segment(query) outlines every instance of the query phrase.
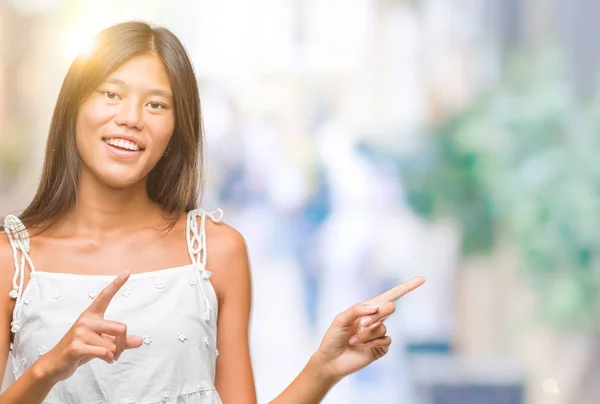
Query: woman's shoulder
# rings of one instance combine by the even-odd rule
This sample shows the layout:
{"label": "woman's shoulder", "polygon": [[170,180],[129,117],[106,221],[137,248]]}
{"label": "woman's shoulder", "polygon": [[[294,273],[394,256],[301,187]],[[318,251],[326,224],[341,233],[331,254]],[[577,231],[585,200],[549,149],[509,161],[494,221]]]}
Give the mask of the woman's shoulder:
{"label": "woman's shoulder", "polygon": [[237,229],[223,221],[214,222],[207,219],[206,224],[207,258],[206,267],[211,271],[213,275],[211,279],[221,301],[223,296],[233,293],[235,294],[242,290],[247,289],[250,282],[251,274],[246,241],[242,234]]}
{"label": "woman's shoulder", "polygon": [[200,208],[187,214],[199,217],[203,212],[205,215],[205,228],[207,244],[207,255],[215,257],[226,258],[232,255],[245,254],[246,248],[246,243],[244,238],[240,232],[224,220],[224,215],[222,211],[208,211]]}
{"label": "woman's shoulder", "polygon": [[224,220],[222,212],[217,213],[213,212],[209,212],[202,209],[198,209],[187,213],[187,217],[182,217],[178,222],[175,228],[177,234],[181,230],[185,229],[187,221],[192,217],[199,222],[197,230],[200,234],[200,217],[202,213],[206,214],[204,224],[207,252],[206,250],[207,258],[206,267],[212,270],[217,266],[225,265],[235,260],[246,257],[246,241],[240,232]]}
{"label": "woman's shoulder", "polygon": [[[11,282],[15,269],[14,265],[13,252],[11,244],[5,231],[0,229],[0,290],[8,289],[9,291]],[[6,287],[6,285],[10,285]]]}
{"label": "woman's shoulder", "polygon": [[207,221],[206,227],[207,251],[209,259],[212,257],[220,260],[235,259],[241,256],[245,257],[247,248],[244,236],[236,229],[225,222],[221,221],[219,222]]}
{"label": "woman's shoulder", "polygon": [[6,233],[4,229],[0,229],[0,269],[4,270],[7,264],[13,265],[13,254],[11,244]]}
{"label": "woman's shoulder", "polygon": [[[0,317],[2,320],[11,318],[15,300],[9,297],[9,293],[13,288],[12,283],[16,268],[13,253],[13,249],[6,232],[4,229],[0,229],[0,308],[1,312]],[[11,320],[6,320],[9,328],[8,324]]]}
{"label": "woman's shoulder", "polygon": [[210,270],[212,274],[211,281],[215,289],[220,306],[231,296],[236,296],[235,301],[244,300],[244,296],[250,296],[251,292],[251,270],[246,242],[244,237],[236,228],[222,221],[219,222],[207,221],[206,226],[207,255],[206,268]]}
{"label": "woman's shoulder", "polygon": [[0,258],[2,255],[3,250],[8,249],[10,250],[10,243],[8,239],[8,237],[4,229],[2,228],[0,228]]}

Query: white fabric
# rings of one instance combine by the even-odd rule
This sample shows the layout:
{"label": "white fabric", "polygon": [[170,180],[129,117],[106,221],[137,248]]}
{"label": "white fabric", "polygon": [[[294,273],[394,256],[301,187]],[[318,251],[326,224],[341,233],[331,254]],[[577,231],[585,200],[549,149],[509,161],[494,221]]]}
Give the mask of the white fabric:
{"label": "white fabric", "polygon": [[[192,263],[185,266],[149,272],[133,274],[109,305],[105,319],[127,323],[129,334],[141,336],[144,340],[142,347],[124,352],[116,363],[111,364],[95,359],[80,367],[71,378],[57,384],[46,398],[44,404],[126,404],[176,403],[185,404],[221,404],[221,400],[214,387],[215,363],[218,352],[216,345],[217,303],[216,294],[209,280],[211,273],[205,269],[206,257],[205,219],[208,215],[213,221],[221,221],[222,211],[216,216],[202,210],[195,210],[188,213],[187,240]],[[60,340],[76,319],[102,289],[113,280],[114,276],[88,275],[35,271],[29,256],[29,239],[19,219],[14,216],[5,218],[5,230],[11,242],[16,268],[13,296],[16,300],[13,322],[14,341],[11,352],[14,377],[18,378],[26,369]],[[25,262],[30,266],[31,278],[24,290],[22,284]]]}

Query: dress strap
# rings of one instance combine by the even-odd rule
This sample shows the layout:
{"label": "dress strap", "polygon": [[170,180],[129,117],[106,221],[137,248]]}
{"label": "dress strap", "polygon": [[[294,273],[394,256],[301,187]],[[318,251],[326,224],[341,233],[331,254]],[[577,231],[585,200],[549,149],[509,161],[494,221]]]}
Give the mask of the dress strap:
{"label": "dress strap", "polygon": [[16,215],[7,215],[4,219],[4,229],[11,245],[13,253],[13,258],[15,270],[13,277],[12,284],[13,289],[9,292],[9,296],[16,300],[13,312],[13,318],[11,324],[11,332],[15,333],[20,330],[20,314],[22,303],[22,296],[24,283],[25,267],[28,263],[31,274],[35,273],[35,267],[29,255],[30,249],[30,239],[29,234],[21,220]]}
{"label": "dress strap", "polygon": [[[219,208],[214,211],[208,212],[201,209],[196,209],[189,212],[187,218],[187,235],[188,251],[193,264],[202,268],[205,269],[207,257],[206,240],[206,231],[205,227],[206,221],[206,217],[209,217],[213,222],[218,223],[222,222],[224,214],[222,209]],[[198,218],[200,218],[200,228],[198,228]]]}
{"label": "dress strap", "polygon": [[197,275],[198,281],[202,288],[204,297],[205,308],[204,319],[209,322],[211,316],[212,308],[204,288],[204,283],[208,282],[212,273],[206,269],[207,255],[206,218],[209,217],[213,222],[218,223],[222,222],[224,214],[223,210],[219,208],[211,212],[208,212],[202,209],[196,209],[189,212],[187,216],[186,235],[189,255]]}

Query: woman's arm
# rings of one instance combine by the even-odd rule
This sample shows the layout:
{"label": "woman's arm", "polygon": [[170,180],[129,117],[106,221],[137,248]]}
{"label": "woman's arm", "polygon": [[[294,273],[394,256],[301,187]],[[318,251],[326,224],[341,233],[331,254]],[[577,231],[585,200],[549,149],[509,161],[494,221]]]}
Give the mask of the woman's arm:
{"label": "woman's arm", "polygon": [[320,403],[333,386],[340,380],[327,371],[326,363],[316,353],[309,361],[305,367],[290,385],[275,399],[268,404],[313,404]]}
{"label": "woman's arm", "polygon": [[[127,335],[125,324],[104,320],[104,313],[112,299],[129,278],[129,273],[124,273],[102,290],[86,310],[82,313],[59,343],[35,362],[5,391],[0,396],[0,404],[41,404],[55,384],[70,377],[79,366],[95,358],[101,359],[111,363],[125,349],[132,349],[143,345],[140,337]],[[6,366],[10,341],[10,326],[14,301],[8,296],[12,287],[12,276],[14,269],[12,250],[7,240],[0,238],[0,380],[2,380]]]}
{"label": "woman's arm", "polygon": [[[242,236],[235,230],[223,224],[209,226],[212,231],[209,235],[207,268],[213,272],[211,280],[219,296],[219,311],[217,335],[218,340],[217,344],[220,354],[217,361],[215,386],[224,404],[256,404],[257,401],[249,351],[249,320],[251,304],[251,276],[246,244]],[[318,403],[337,381],[333,375],[326,372],[327,368],[318,355],[314,355],[303,370],[286,390],[272,403],[277,404],[307,404]]]}
{"label": "woman's arm", "polygon": [[[12,276],[14,272],[14,266],[12,254],[12,249],[8,240],[4,233],[0,231],[0,380],[3,380],[8,357],[11,334],[10,333],[10,325],[12,317],[12,309],[15,301],[8,296],[12,288]],[[0,396],[0,404],[35,404],[42,403],[54,384],[45,379],[39,368],[34,364],[6,390]]]}
{"label": "woman's arm", "polygon": [[[0,404],[41,404],[49,393],[55,383],[44,376],[43,372],[39,371],[37,366],[34,364],[22,375],[5,391],[0,396]],[[7,362],[4,359],[4,364]]]}
{"label": "woman's arm", "polygon": [[248,404],[256,404],[256,395],[249,348],[249,322],[251,306],[251,282],[250,269],[245,240],[235,229],[223,224],[209,226],[208,244],[207,267],[213,274],[211,280],[218,294],[219,306],[217,337],[217,344],[219,352],[216,365],[216,375],[215,386],[221,398],[223,403]]}
{"label": "woman's arm", "polygon": [[421,286],[424,282],[424,278],[416,277],[387,291],[376,297],[356,305],[337,315],[324,337],[318,350],[312,357],[305,368],[286,390],[269,404],[315,404],[320,403],[330,389],[341,379],[365,367],[386,355],[391,344],[391,338],[386,335],[387,329],[383,323],[395,310],[395,301],[407,293]]}
{"label": "woman's arm", "polygon": [[[325,335],[319,348],[296,379],[276,398],[269,404],[319,404],[331,388],[342,378],[363,368],[386,354],[391,343],[384,322],[395,310],[394,301],[423,284],[425,279],[417,277],[365,302],[356,305],[338,315]],[[218,344],[220,355],[217,361],[216,387],[224,404],[256,404],[256,396],[250,358],[248,340],[251,291],[250,271],[246,246],[243,238],[238,232],[224,224],[212,225],[209,238],[207,267],[213,272],[212,282],[219,295]]]}
{"label": "woman's arm", "polygon": [[[37,404],[42,402],[55,384],[72,376],[78,367],[96,358],[112,363],[124,350],[137,348],[142,345],[142,340],[139,336],[127,335],[125,324],[104,320],[104,314],[112,299],[128,279],[129,273],[124,273],[102,290],[86,310],[82,313],[62,339],[47,353],[43,355],[0,396],[0,404]],[[1,365],[4,370],[8,349],[9,333],[4,333],[2,343],[5,348]],[[12,314],[3,310],[3,318],[7,330]],[[4,295],[8,296],[8,289]]]}

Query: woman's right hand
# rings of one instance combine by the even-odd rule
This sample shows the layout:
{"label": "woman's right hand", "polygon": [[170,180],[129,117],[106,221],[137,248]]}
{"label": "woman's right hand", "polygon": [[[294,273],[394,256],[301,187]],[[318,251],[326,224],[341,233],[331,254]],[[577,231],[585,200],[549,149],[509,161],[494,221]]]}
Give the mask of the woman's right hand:
{"label": "woman's right hand", "polygon": [[129,278],[129,273],[125,272],[103,289],[91,304],[78,318],[70,329],[54,348],[44,355],[34,364],[45,378],[55,383],[66,379],[73,375],[77,368],[95,358],[101,359],[109,363],[116,361],[124,350],[141,347],[143,340],[137,336],[127,335],[127,328],[125,324],[104,319],[105,312],[112,299]]}

